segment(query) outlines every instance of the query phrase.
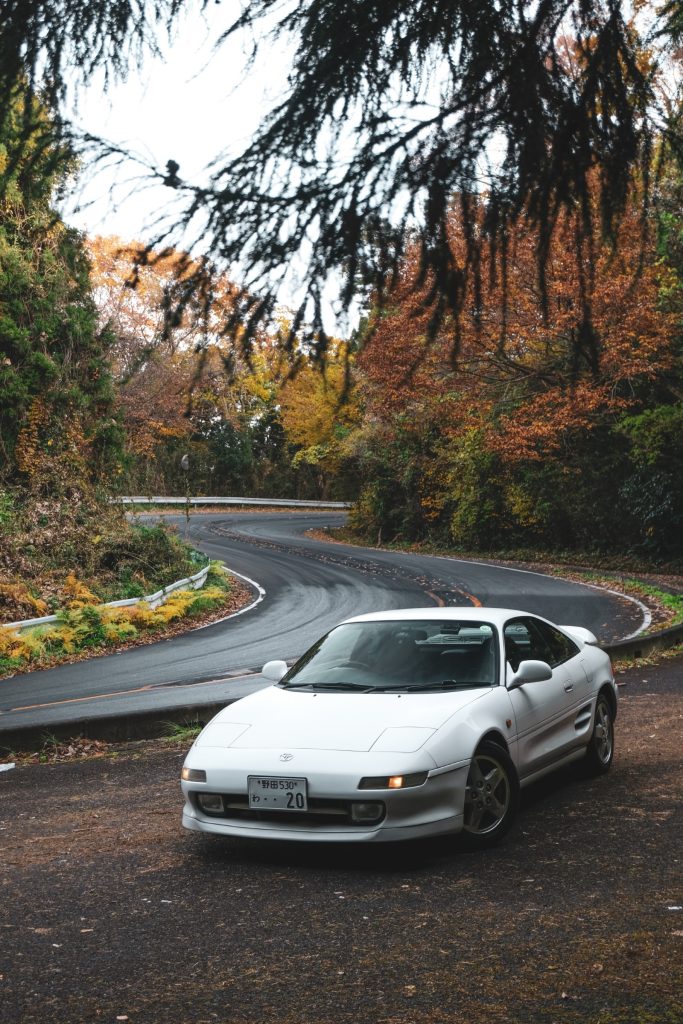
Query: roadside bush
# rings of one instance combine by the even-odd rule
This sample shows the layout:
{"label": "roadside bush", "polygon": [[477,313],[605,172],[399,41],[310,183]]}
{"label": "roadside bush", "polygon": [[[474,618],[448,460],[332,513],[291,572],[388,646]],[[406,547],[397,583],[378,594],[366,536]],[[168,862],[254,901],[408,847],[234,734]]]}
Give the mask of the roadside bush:
{"label": "roadside bush", "polygon": [[63,609],[56,622],[37,626],[20,633],[0,626],[0,675],[6,675],[25,668],[29,665],[47,665],[71,655],[103,649],[133,640],[143,632],[153,632],[181,619],[206,613],[221,607],[231,589],[229,577],[220,569],[220,563],[215,563],[209,573],[204,588],[200,590],[180,590],[173,593],[164,604],[153,610],[144,601],[129,607],[112,608],[101,605],[84,605],[80,607]]}
{"label": "roadside bush", "polygon": [[86,605],[81,608],[73,611],[64,613],[60,620],[65,622],[73,632],[73,640],[76,650],[86,650],[104,645],[107,637],[102,611],[93,605]]}
{"label": "roadside bush", "polygon": [[24,583],[10,582],[0,584],[0,616],[11,615],[17,618],[9,618],[5,621],[19,621],[24,618],[40,617],[47,614],[47,602],[34,597]]}
{"label": "roadside bush", "polygon": [[30,654],[30,648],[25,639],[16,631],[0,626],[0,659],[5,659],[11,662],[18,660],[27,659]]}
{"label": "roadside bush", "polygon": [[136,524],[124,532],[102,539],[94,556],[93,575],[111,580],[107,587],[106,597],[102,591],[103,601],[125,597],[144,596],[176,580],[193,574],[206,563],[206,559],[186,545],[165,527],[160,525],[150,527]]}
{"label": "roadside bush", "polygon": [[163,526],[148,527],[129,523],[118,508],[106,503],[88,505],[86,516],[83,502],[74,497],[54,501],[16,492],[11,503],[0,501],[0,622],[10,622],[40,616],[67,606],[72,608],[127,598],[139,598],[184,577],[193,575],[207,560]]}
{"label": "roadside bush", "polygon": [[106,622],[104,626],[106,641],[108,645],[114,645],[134,638],[139,635],[139,631],[129,619],[125,620]]}
{"label": "roadside bush", "polygon": [[137,629],[144,630],[154,629],[163,624],[163,620],[158,615],[156,611],[148,606],[145,602],[140,602],[139,604],[125,610],[125,613],[131,622]]}
{"label": "roadside bush", "polygon": [[95,594],[81,581],[77,577],[75,572],[71,571],[67,575],[61,594],[68,608],[74,609],[90,605],[101,603],[101,599]]}

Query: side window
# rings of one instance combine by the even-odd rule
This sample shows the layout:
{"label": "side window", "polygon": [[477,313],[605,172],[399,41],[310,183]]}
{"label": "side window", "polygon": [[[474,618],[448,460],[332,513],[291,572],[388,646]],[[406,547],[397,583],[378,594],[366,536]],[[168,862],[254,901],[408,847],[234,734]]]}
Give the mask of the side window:
{"label": "side window", "polygon": [[504,636],[505,656],[514,671],[518,669],[520,662],[535,657],[531,652],[532,648],[532,640],[526,620],[518,619],[507,623],[504,628]]}
{"label": "side window", "polygon": [[529,627],[539,636],[538,649],[545,649],[547,653],[543,657],[537,655],[540,659],[548,662],[553,669],[576,655],[579,649],[569,638],[553,627],[539,620],[532,620]]}

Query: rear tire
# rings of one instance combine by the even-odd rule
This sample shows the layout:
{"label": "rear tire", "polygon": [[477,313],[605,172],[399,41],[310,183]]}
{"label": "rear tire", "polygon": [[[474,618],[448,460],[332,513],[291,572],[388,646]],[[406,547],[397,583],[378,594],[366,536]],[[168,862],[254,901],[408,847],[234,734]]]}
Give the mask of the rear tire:
{"label": "rear tire", "polygon": [[491,741],[484,740],[477,749],[472,759],[467,779],[464,812],[463,841],[469,848],[481,848],[495,844],[509,831],[515,819],[519,798],[519,782],[513,762],[504,748]]}
{"label": "rear tire", "polygon": [[597,697],[594,719],[593,731],[586,751],[585,764],[587,771],[593,775],[605,774],[610,768],[614,754],[614,717],[611,705],[606,695],[602,693]]}

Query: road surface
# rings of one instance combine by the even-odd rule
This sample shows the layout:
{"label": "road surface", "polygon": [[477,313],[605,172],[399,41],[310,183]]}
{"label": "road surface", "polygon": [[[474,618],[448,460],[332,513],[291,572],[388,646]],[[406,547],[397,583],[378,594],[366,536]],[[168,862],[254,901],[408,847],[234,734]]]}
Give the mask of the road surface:
{"label": "road surface", "polygon": [[[369,611],[416,606],[487,604],[533,611],[557,622],[584,625],[605,642],[631,635],[643,626],[642,610],[637,604],[601,590],[534,573],[483,563],[336,544],[306,537],[305,530],[343,524],[344,513],[225,513],[192,516],[189,525],[189,539],[212,558],[225,560],[228,567],[256,582],[254,608],[242,615],[180,636],[114,654],[0,680],[0,746],[3,731],[32,727],[48,728],[113,714],[123,715],[217,701],[244,694],[264,683],[256,674],[268,659],[292,660],[302,654],[316,639],[344,617]],[[170,515],[163,518],[177,524],[182,535],[186,528],[183,515]]]}
{"label": "road surface", "polygon": [[682,1021],[683,912],[680,883],[682,780],[682,658],[656,668],[634,669],[623,675],[613,771],[589,781],[573,768],[525,789],[518,824],[498,849],[468,854],[444,840],[373,849],[228,840],[183,832],[180,824],[181,799],[178,778],[185,750],[134,745],[114,758],[19,768],[0,775],[0,1018],[3,1024],[375,1024],[678,1024]]}

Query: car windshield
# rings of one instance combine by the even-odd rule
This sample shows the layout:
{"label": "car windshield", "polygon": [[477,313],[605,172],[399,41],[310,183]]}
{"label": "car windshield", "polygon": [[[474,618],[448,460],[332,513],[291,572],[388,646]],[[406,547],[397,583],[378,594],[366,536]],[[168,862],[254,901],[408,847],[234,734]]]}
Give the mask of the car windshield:
{"label": "car windshield", "polygon": [[439,691],[464,687],[489,687],[497,682],[497,647],[494,628],[490,623],[468,620],[435,620],[370,621],[341,624],[319,641],[287,672],[280,685],[287,688],[368,692],[386,691],[397,692]]}

